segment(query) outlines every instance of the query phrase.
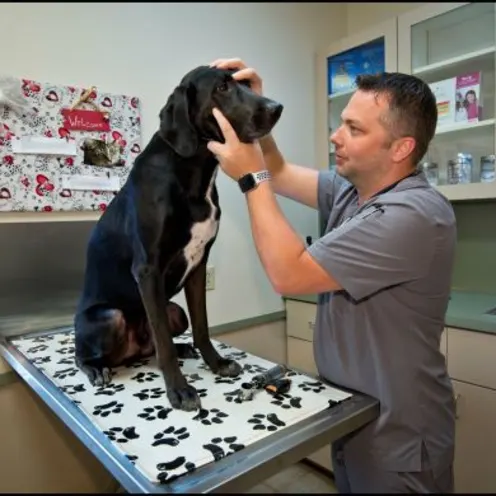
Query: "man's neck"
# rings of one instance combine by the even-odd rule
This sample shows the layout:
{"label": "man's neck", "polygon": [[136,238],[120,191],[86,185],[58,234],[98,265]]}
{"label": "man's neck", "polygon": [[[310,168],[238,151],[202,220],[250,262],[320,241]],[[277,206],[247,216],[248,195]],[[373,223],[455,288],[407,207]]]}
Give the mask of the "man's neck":
{"label": "man's neck", "polygon": [[371,198],[391,189],[404,179],[416,173],[416,169],[412,169],[404,172],[404,174],[400,175],[396,175],[393,177],[388,176],[388,177],[381,178],[381,180],[372,183],[368,182],[365,186],[355,185],[358,193],[358,204],[360,205],[366,202]]}

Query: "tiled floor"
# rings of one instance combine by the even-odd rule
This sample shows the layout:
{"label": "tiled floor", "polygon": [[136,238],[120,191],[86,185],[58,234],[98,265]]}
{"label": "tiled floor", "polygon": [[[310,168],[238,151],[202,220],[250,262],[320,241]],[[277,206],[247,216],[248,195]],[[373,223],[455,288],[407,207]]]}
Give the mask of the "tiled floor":
{"label": "tiled floor", "polygon": [[300,462],[288,468],[258,484],[245,493],[313,493],[337,493],[332,478],[315,469],[306,463]]}

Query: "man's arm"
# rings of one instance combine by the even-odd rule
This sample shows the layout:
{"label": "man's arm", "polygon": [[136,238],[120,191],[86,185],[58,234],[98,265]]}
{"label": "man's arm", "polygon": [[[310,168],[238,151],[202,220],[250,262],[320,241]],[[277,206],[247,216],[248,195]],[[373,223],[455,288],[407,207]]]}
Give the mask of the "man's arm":
{"label": "man's arm", "polygon": [[280,294],[303,294],[339,290],[342,286],[309,255],[302,241],[292,228],[285,218],[278,204],[270,182],[265,182],[246,194],[250,218],[252,233],[257,251],[265,271],[275,291]]}
{"label": "man's arm", "polygon": [[260,143],[266,165],[272,176],[273,188],[275,193],[303,204],[315,209],[318,209],[318,170],[286,162],[272,136],[269,135],[260,140]]}

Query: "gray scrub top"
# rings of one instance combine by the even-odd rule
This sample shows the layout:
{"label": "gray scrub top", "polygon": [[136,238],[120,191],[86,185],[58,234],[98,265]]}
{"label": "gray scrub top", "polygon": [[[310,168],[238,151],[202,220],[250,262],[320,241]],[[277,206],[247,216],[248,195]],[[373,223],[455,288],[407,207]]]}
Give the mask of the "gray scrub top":
{"label": "gray scrub top", "polygon": [[[314,339],[314,353],[319,375],[333,383],[362,392],[378,399],[380,403],[380,417],[355,434],[346,444],[345,456],[350,460],[370,461],[387,470],[402,471],[418,471],[427,468],[440,471],[453,461],[455,420],[453,390],[440,344],[449,297],[456,239],[456,220],[450,203],[428,183],[423,172],[409,177],[358,207],[357,190],[345,179],[331,171],[319,171],[318,204],[323,219],[328,219],[325,234],[308,248],[309,253],[345,290],[319,294]],[[428,462],[420,456],[423,451],[428,453]]]}

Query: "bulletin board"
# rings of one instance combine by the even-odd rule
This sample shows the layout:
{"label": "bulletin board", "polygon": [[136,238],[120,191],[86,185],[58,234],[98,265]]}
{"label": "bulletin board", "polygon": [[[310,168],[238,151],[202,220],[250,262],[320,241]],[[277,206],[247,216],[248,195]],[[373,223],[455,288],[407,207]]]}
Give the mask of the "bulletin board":
{"label": "bulletin board", "polygon": [[96,87],[82,88],[44,83],[32,80],[0,77],[0,212],[28,211],[33,212],[76,211],[103,211],[124,183],[141,148],[141,128],[140,103],[137,97],[102,92]]}

